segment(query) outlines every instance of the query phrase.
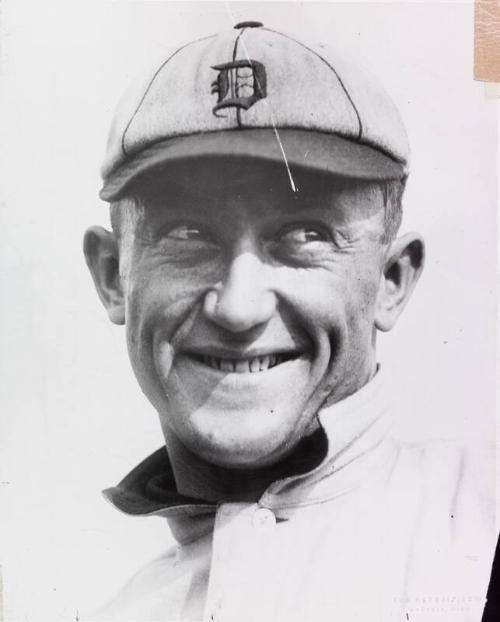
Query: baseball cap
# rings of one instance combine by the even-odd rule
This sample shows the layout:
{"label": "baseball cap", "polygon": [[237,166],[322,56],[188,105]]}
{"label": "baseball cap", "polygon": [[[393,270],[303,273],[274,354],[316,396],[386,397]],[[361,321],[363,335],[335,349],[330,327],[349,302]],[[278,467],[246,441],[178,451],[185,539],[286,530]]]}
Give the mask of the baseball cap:
{"label": "baseball cap", "polygon": [[398,111],[384,89],[342,54],[324,44],[311,46],[256,22],[242,22],[230,30],[188,43],[169,55],[131,86],[120,102],[113,120],[102,170],[103,184],[99,197],[107,201],[118,200],[143,173],[159,166],[168,175],[168,163],[202,157],[233,156],[283,162],[289,171],[295,167],[319,170],[350,178],[370,180],[387,180],[403,178],[408,174],[409,147],[406,132]]}

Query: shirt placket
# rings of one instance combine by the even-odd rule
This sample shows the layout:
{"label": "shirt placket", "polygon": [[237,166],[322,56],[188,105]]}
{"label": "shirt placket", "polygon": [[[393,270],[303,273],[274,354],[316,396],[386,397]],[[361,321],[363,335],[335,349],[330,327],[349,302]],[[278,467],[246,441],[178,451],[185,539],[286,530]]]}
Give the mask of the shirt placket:
{"label": "shirt placket", "polygon": [[270,562],[275,555],[276,543],[276,517],[271,509],[256,504],[229,503],[218,506],[213,537],[212,561],[204,615],[204,622],[246,622],[265,619],[275,608],[271,579],[268,575],[271,566]]}

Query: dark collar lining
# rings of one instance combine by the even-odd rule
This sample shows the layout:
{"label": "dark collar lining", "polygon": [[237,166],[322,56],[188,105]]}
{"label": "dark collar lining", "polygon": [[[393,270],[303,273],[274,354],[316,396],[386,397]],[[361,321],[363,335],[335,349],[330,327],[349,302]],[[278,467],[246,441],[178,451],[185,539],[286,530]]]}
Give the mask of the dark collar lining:
{"label": "dark collar lining", "polygon": [[[120,510],[131,515],[139,515],[156,513],[162,510],[183,506],[211,506],[215,508],[215,504],[204,500],[185,496],[178,492],[166,447],[162,447],[145,459],[124,478],[117,486],[106,489],[103,494]],[[286,460],[283,466],[284,476],[288,477],[306,473],[318,465],[326,454],[328,443],[325,433],[322,429],[318,429],[303,442],[301,449]]]}
{"label": "dark collar lining", "polygon": [[205,501],[184,496],[177,492],[171,464],[165,447],[162,447],[145,459],[124,478],[117,486],[109,488],[104,491],[105,496],[119,509],[127,513],[136,515],[153,513],[165,508],[186,505],[206,505]]}

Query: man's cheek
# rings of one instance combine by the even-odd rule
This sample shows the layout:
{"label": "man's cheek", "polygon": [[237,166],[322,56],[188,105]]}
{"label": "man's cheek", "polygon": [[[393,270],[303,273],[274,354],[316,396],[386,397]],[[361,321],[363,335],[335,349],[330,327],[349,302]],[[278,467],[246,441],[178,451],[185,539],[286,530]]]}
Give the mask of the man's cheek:
{"label": "man's cheek", "polygon": [[373,270],[367,270],[365,265],[365,270],[358,270],[350,282],[353,284],[350,291],[353,302],[351,305],[352,310],[361,320],[370,322],[372,320],[380,279],[379,271],[374,268]]}
{"label": "man's cheek", "polygon": [[144,316],[146,311],[151,305],[149,301],[152,295],[148,291],[148,287],[140,286],[142,285],[134,282],[134,285],[128,289],[127,293],[126,316],[126,321],[130,331],[135,332]]}
{"label": "man's cheek", "polygon": [[345,352],[345,357],[349,361],[348,365],[354,368],[367,356],[369,351],[372,346],[372,340],[374,321],[375,298],[376,288],[371,284],[360,280],[356,282],[357,286],[352,288],[344,308],[345,336],[345,341],[343,345]]}

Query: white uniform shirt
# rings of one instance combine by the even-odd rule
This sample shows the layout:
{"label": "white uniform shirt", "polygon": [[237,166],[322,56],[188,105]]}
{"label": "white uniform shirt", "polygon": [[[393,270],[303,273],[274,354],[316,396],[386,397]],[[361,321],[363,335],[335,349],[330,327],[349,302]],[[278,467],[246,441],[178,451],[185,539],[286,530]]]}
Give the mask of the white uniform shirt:
{"label": "white uniform shirt", "polygon": [[480,622],[495,545],[493,494],[494,463],[482,451],[468,450],[445,441],[405,444],[391,438],[392,415],[382,372],[356,394],[320,412],[319,417],[328,442],[325,457],[313,471],[274,482],[256,503],[221,503],[216,506],[187,499],[177,495],[165,450],[158,451],[136,468],[119,486],[105,493],[123,512],[165,516],[179,544],[134,576],[113,601],[91,620],[143,621],[200,620],[207,622],[414,622],[431,619],[440,622]]}

